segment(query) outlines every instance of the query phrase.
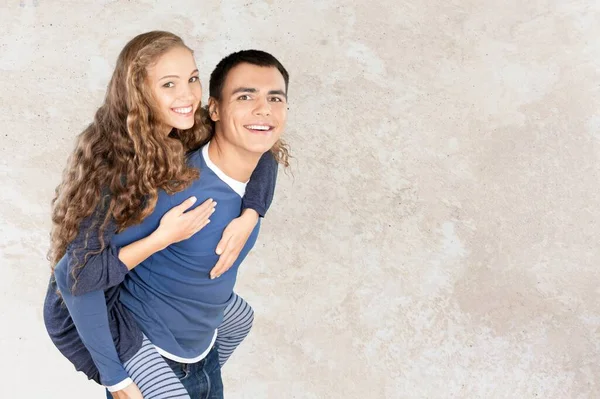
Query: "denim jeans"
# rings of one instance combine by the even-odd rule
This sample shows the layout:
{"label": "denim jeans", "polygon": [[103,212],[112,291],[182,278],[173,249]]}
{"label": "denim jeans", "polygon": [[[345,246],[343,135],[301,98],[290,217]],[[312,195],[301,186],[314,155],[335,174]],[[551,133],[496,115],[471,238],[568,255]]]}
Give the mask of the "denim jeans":
{"label": "denim jeans", "polygon": [[221,377],[221,372],[216,343],[209,353],[206,358],[195,364],[183,364],[168,359],[164,359],[180,380],[190,395],[191,399],[224,399],[223,385]]}
{"label": "denim jeans", "polygon": [[[190,395],[191,399],[224,399],[223,386],[221,376],[221,371],[219,363],[217,345],[215,345],[204,359],[194,364],[183,364],[164,358],[164,359],[180,380]],[[112,395],[107,391],[107,399],[112,399]]]}

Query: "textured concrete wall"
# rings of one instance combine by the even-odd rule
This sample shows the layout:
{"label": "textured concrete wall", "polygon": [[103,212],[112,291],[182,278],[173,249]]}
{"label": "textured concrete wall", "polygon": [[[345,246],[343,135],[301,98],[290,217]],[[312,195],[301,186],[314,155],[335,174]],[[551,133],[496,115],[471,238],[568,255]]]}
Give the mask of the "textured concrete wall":
{"label": "textured concrete wall", "polygon": [[264,224],[260,241],[242,269],[237,290],[253,304],[257,315],[254,330],[224,370],[227,398],[600,398],[599,180],[600,134],[600,2],[596,0],[535,1],[319,1],[107,1],[3,0],[0,9],[0,80],[1,86],[0,207],[0,300],[3,397],[62,398],[102,397],[102,391],[75,372],[50,343],[43,328],[41,306],[49,273],[45,257],[49,227],[49,203],[76,134],[89,122],[102,97],[118,52],[130,37],[147,30],[162,29],[179,33],[195,51],[204,84],[217,61],[232,50],[254,47],[274,52],[292,73],[288,138],[296,155],[293,178],[281,174],[274,205]]}

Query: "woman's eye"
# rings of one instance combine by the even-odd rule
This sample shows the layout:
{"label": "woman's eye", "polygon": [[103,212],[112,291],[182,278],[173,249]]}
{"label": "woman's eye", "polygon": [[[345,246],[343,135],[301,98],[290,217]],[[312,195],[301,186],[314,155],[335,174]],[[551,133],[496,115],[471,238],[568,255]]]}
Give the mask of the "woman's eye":
{"label": "woman's eye", "polygon": [[194,83],[198,81],[199,81],[199,77],[197,76],[193,76],[195,77],[191,77],[189,81],[190,83]]}
{"label": "woman's eye", "polygon": [[163,87],[167,88],[171,88],[174,87],[174,83],[172,82],[168,82],[164,84]]}

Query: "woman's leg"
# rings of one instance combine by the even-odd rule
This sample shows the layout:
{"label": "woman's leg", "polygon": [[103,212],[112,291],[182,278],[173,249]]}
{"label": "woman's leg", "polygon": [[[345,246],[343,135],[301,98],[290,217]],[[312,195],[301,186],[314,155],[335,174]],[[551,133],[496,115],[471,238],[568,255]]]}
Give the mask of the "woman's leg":
{"label": "woman's leg", "polygon": [[124,365],[125,369],[141,391],[144,399],[164,399],[168,398],[175,399],[190,399],[189,394],[175,374],[150,341],[144,335],[144,338],[141,349],[129,360]]}
{"label": "woman's leg", "polygon": [[219,361],[221,368],[237,347],[245,338],[248,334],[252,326],[254,318],[254,312],[251,306],[241,297],[234,293],[234,298],[230,304],[226,309],[224,313],[224,318],[221,324],[218,328],[218,332],[216,341],[218,346]]}

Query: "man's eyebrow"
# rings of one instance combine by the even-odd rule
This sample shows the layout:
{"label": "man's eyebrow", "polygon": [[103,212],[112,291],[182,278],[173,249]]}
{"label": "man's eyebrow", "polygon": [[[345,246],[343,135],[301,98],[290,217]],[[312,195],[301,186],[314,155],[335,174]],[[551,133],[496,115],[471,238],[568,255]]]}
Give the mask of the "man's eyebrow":
{"label": "man's eyebrow", "polygon": [[270,95],[280,95],[286,98],[287,98],[287,94],[282,90],[272,90],[267,93]]}
{"label": "man's eyebrow", "polygon": [[[177,75],[166,75],[159,79],[160,80],[167,78],[181,78]],[[199,72],[198,69],[196,69],[190,73],[190,76],[194,74]]]}
{"label": "man's eyebrow", "polygon": [[232,95],[239,93],[246,92],[254,93],[258,92],[258,90],[254,88],[243,87],[239,87],[232,92]]}
{"label": "man's eyebrow", "polygon": [[[245,92],[246,93],[257,93],[259,90],[255,88],[243,87],[239,87],[232,92],[232,95]],[[284,96],[286,99],[287,97],[286,93],[282,90],[271,90],[267,93],[270,95],[279,95]]]}

